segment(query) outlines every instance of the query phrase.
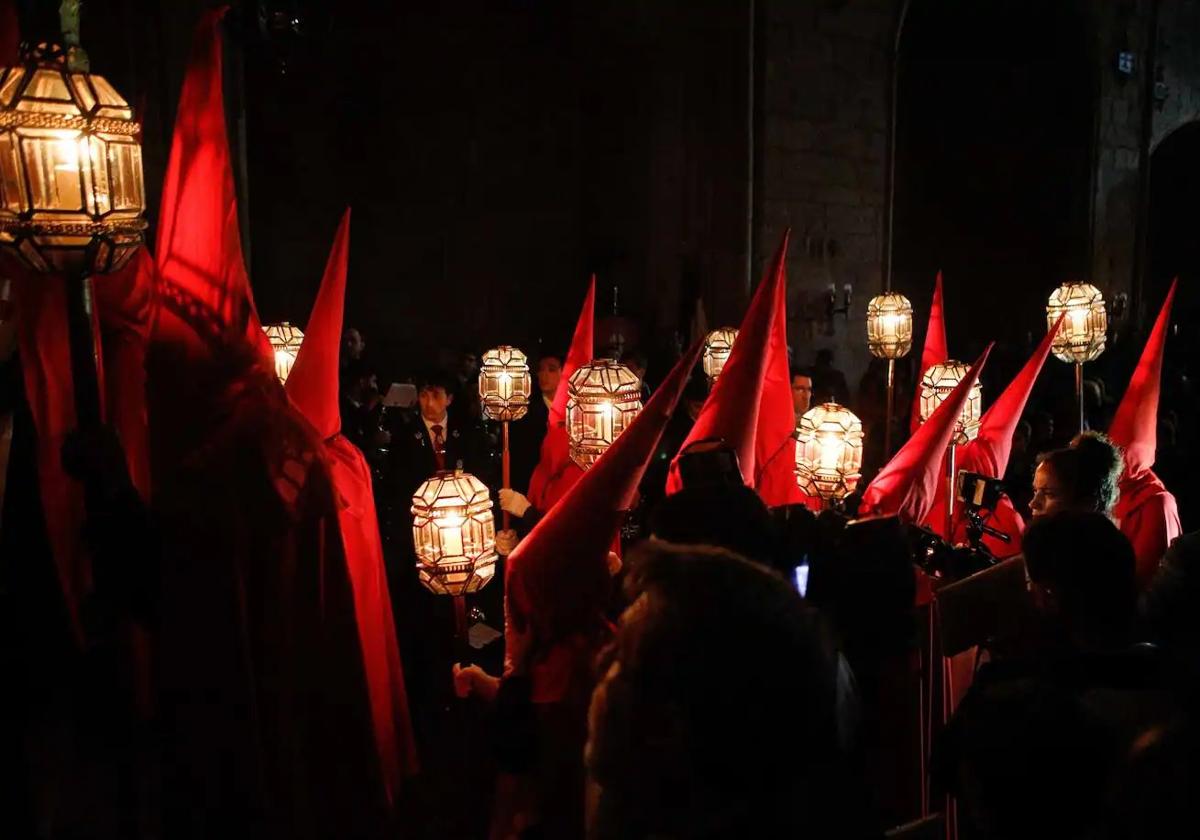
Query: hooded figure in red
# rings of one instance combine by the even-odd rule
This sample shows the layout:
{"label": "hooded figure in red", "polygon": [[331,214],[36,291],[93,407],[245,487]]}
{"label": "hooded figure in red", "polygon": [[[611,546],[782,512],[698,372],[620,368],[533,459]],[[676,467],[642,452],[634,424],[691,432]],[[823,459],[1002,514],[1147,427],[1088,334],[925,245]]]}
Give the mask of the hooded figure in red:
{"label": "hooded figure in red", "polygon": [[164,190],[158,242],[158,304],[146,363],[155,510],[162,538],[156,638],[163,761],[163,835],[181,838],[243,835],[298,838],[386,836],[390,817],[375,739],[356,611],[356,598],[339,525],[340,501],[327,468],[323,443],[309,422],[291,405],[277,379],[252,300],[242,256],[222,97],[220,22],[225,9],[206,12],[198,27],[180,101]]}
{"label": "hooded figure in red", "polygon": [[376,743],[388,791],[394,802],[403,777],[417,772],[416,755],[375,506],[371,472],[363,454],[341,434],[338,372],[348,260],[350,213],[347,209],[339,226],[301,348],[285,384],[287,394],[323,440],[324,455],[338,503],[338,522],[353,587],[360,645],[369,688]]}
{"label": "hooded figure in red", "polygon": [[947,361],[949,357],[943,309],[943,280],[941,271],[938,271],[936,278],[921,360],[915,381],[910,424],[910,432],[914,435],[921,425],[919,390],[922,376],[931,366]]}
{"label": "hooded figure in red", "polygon": [[859,513],[864,516],[899,516],[909,523],[920,523],[926,519],[936,502],[940,488],[946,481],[943,458],[953,436],[955,426],[991,351],[990,344],[964,378],[917,431],[880,471],[864,491]]}
{"label": "hooded figure in red", "polygon": [[808,504],[819,508],[819,500],[811,499],[800,490],[795,477],[795,417],[788,357],[786,300],[787,296],[786,261],[790,232],[786,230],[773,269],[779,275],[773,279],[776,297],[763,379],[755,437],[755,461],[756,465],[755,488],[765,504],[769,507],[797,504]]}
{"label": "hooded figure in red", "polygon": [[530,478],[528,498],[535,510],[544,515],[582,476],[584,472],[569,456],[565,424],[569,379],[579,367],[592,361],[594,344],[593,333],[594,321],[595,275],[592,275],[580,312],[570,348],[563,364],[554,399],[549,411],[547,433],[543,441],[540,458]]}
{"label": "hooded figure in red", "polygon": [[[730,355],[679,452],[698,441],[719,437],[736,452],[744,483],[757,491],[768,506],[806,501],[794,479],[794,417],[787,364],[786,325],[786,256],[790,233],[785,232],[766,276],[755,292],[741,324]],[[669,495],[683,488],[676,455],[668,475],[666,489]]]}
{"label": "hooded figure in red", "polygon": [[[995,479],[1003,478],[1008,465],[1013,435],[1034,386],[1047,358],[1062,321],[1061,317],[1052,327],[1021,370],[995,402],[983,415],[977,437],[956,450],[956,469],[980,474]],[[1008,543],[989,535],[984,535],[982,542],[998,560],[1020,554],[1024,522],[1008,497],[1004,495],[986,524],[1009,537]],[[934,506],[921,524],[946,539],[946,488],[943,482]],[[967,541],[967,522],[960,504],[956,510],[953,541],[956,545]]]}
{"label": "hooded figure in red", "polygon": [[624,516],[636,501],[637,488],[703,348],[698,342],[682,357],[634,421],[540,521],[508,558],[505,578],[507,650],[528,649],[524,666],[530,678],[530,697],[541,718],[556,721],[552,738],[560,758],[552,773],[542,772],[552,789],[541,790],[546,836],[582,835],[582,752],[586,735],[586,714],[593,681],[592,666],[597,653],[611,633],[604,611],[612,589],[609,550],[617,537]]}
{"label": "hooded figure in red", "polygon": [[1171,311],[1178,279],[1171,286],[1125,394],[1110,425],[1109,438],[1124,451],[1125,466],[1119,485],[1120,495],[1114,513],[1121,530],[1134,546],[1139,586],[1144,588],[1153,576],[1168,546],[1182,531],[1175,498],[1152,470],[1156,458],[1158,409],[1163,361]]}

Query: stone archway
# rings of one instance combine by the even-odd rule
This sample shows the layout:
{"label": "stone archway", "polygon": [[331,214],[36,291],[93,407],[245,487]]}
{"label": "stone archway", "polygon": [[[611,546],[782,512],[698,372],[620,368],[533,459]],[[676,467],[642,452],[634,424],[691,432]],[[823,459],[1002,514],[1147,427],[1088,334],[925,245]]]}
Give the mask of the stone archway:
{"label": "stone archway", "polygon": [[1144,299],[1148,317],[1152,318],[1173,277],[1179,276],[1181,289],[1176,307],[1176,320],[1180,320],[1188,306],[1195,308],[1195,289],[1200,288],[1200,241],[1196,228],[1197,211],[1200,200],[1200,120],[1185,124],[1171,133],[1159,143],[1151,155],[1148,239],[1148,254]]}

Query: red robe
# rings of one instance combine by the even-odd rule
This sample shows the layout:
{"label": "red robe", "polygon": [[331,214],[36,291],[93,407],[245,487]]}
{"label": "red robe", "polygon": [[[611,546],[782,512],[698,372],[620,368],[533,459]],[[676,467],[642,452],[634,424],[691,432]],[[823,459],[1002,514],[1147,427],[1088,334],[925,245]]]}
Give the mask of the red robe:
{"label": "red robe", "polygon": [[1138,586],[1144,589],[1153,577],[1170,543],[1183,533],[1175,498],[1165,487],[1152,470],[1147,469],[1132,477],[1123,478],[1119,484],[1120,496],[1114,512],[1121,531],[1130,541],[1135,551]]}

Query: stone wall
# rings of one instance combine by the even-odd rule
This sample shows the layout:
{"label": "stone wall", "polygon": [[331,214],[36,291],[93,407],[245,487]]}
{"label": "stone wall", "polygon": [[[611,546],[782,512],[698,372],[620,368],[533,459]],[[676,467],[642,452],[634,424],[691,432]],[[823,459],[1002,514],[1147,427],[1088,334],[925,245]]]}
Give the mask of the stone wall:
{"label": "stone wall", "polygon": [[[1200,2],[1196,0],[1173,0],[1158,3],[1156,27],[1154,21],[1154,0],[1140,0],[1122,3],[1096,3],[1092,8],[1095,60],[1100,67],[1097,118],[1092,225],[1092,281],[1113,298],[1125,292],[1133,305],[1129,315],[1144,319],[1147,308],[1157,304],[1144,300],[1137,282],[1140,273],[1135,267],[1141,196],[1140,192],[1142,169],[1150,165],[1146,155],[1177,128],[1200,117]],[[1152,119],[1148,148],[1143,148],[1143,123],[1148,73],[1156,84],[1150,106]],[[1134,53],[1135,67],[1132,77],[1124,77],[1116,72],[1117,54],[1123,50]],[[1151,26],[1156,29],[1155,60],[1151,67]]]}
{"label": "stone wall", "polygon": [[[881,267],[886,179],[889,67],[897,4],[891,0],[849,0],[823,3],[765,0],[761,19],[760,175],[757,187],[756,256],[760,270],[774,250],[784,229],[791,227],[793,236],[789,262],[789,337],[797,363],[810,364],[817,349],[833,348],[836,361],[854,388],[868,361],[864,323],[866,302],[882,289]],[[828,289],[832,285],[840,309],[846,284],[852,287],[850,312],[828,316]]]}

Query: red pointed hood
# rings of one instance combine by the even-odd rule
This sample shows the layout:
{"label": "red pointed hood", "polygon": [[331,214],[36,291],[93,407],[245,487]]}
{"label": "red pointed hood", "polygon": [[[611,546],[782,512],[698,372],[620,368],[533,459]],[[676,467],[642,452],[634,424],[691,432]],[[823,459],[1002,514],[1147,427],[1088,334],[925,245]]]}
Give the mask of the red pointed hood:
{"label": "red pointed hood", "polygon": [[787,296],[786,253],[776,267],[781,276],[776,281],[776,302],[768,349],[755,438],[756,489],[765,504],[771,507],[804,502],[806,498],[795,480],[794,434],[796,423],[788,357],[786,300]]}
{"label": "red pointed hood", "polygon": [[[936,278],[934,294],[932,299],[920,366],[917,372],[916,384],[918,388],[921,377],[929,367],[946,361],[949,357],[943,309],[943,283],[942,272],[938,271]],[[920,401],[915,388],[910,424],[910,432],[915,433],[921,424],[920,415]]]}
{"label": "red pointed hood", "polygon": [[908,521],[918,523],[924,519],[935,502],[943,475],[943,457],[951,440],[955,425],[992,349],[990,344],[972,367],[969,373],[942,403],[933,414],[883,468],[864,492],[860,513],[864,515],[899,515]]}
{"label": "red pointed hood", "polygon": [[171,151],[164,181],[156,250],[160,280],[160,306],[154,334],[155,342],[193,344],[198,340],[211,348],[243,341],[259,351],[265,365],[271,365],[272,355],[255,310],[243,257],[238,221],[237,201],[227,136],[222,87],[222,49],[220,24],[228,6],[206,11],[197,26],[179,103]]}
{"label": "red pointed hood", "polygon": [[1021,370],[982,417],[978,437],[968,445],[982,454],[978,467],[983,467],[992,478],[1002,478],[1006,470],[1011,450],[1013,435],[1023,413],[1029,397],[1050,352],[1053,340],[1061,326],[1063,315],[1058,320],[1045,336]]}
{"label": "red pointed hood", "polygon": [[1156,457],[1157,433],[1157,421],[1163,359],[1172,306],[1178,281],[1176,277],[1170,288],[1126,391],[1110,425],[1109,436],[1124,452],[1126,477],[1131,477],[1152,468]]}
{"label": "red pointed hood", "polygon": [[633,506],[638,486],[703,348],[698,341],[679,361],[630,426],[533,529],[508,558],[505,586],[510,612],[518,622],[532,621],[546,642],[554,640],[574,631],[587,628],[602,611],[609,588],[607,557],[625,511]]}
{"label": "red pointed hood", "polygon": [[322,440],[337,435],[341,427],[339,404],[339,351],[343,324],[344,300],[347,277],[351,211],[348,207],[342,217],[328,258],[320,288],[312,309],[303,341],[284,387],[292,402],[316,429]]}
{"label": "red pointed hood", "polygon": [[593,333],[594,329],[594,307],[596,278],[594,274],[590,278],[588,290],[582,305],[570,348],[563,363],[561,374],[550,411],[549,420],[550,428],[565,421],[566,406],[568,399],[568,379],[579,367],[592,361],[594,345]]}
{"label": "red pointed hood", "polygon": [[[681,448],[681,452],[695,441],[719,437],[736,451],[744,481],[750,488],[756,485],[756,436],[773,329],[781,293],[780,287],[786,283],[785,262],[791,229],[784,233],[767,275],[754,294],[743,320],[729,357]],[[677,472],[677,454],[667,481],[667,493],[674,493],[683,487]]]}

